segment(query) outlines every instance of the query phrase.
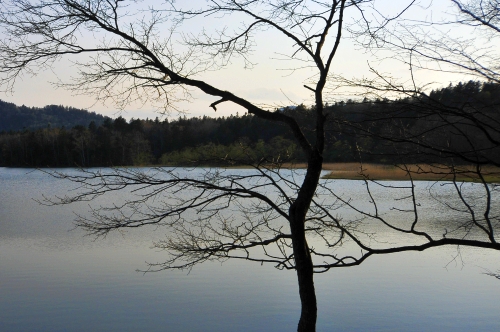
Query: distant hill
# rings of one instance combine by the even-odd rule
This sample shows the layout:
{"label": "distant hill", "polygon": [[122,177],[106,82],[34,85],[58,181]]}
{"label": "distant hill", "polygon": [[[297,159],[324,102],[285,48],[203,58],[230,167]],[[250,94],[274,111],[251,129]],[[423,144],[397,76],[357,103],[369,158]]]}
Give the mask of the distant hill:
{"label": "distant hill", "polygon": [[31,130],[48,127],[62,127],[71,128],[77,125],[87,126],[93,121],[98,125],[103,123],[106,117],[96,113],[70,107],[54,105],[49,105],[42,108],[34,107],[20,106],[0,100],[0,131],[17,131],[25,129]]}

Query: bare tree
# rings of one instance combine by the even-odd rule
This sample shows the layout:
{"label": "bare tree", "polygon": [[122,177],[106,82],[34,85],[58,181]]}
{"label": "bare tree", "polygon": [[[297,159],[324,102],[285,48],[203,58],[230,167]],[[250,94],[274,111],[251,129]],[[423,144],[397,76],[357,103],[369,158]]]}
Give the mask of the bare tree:
{"label": "bare tree", "polygon": [[[468,193],[458,181],[450,182],[455,189],[455,201],[443,201],[443,206],[455,213],[453,221],[439,224],[423,221],[420,212],[419,193],[411,179],[413,170],[408,168],[409,184],[391,185],[365,180],[366,197],[363,202],[352,201],[331,184],[321,182],[327,114],[324,107],[325,90],[331,79],[335,56],[346,32],[345,23],[348,15],[363,19],[372,2],[367,0],[295,1],[258,1],[212,0],[192,9],[183,9],[171,0],[158,7],[117,0],[14,0],[1,2],[0,24],[4,32],[0,45],[0,70],[4,87],[11,89],[19,76],[55,66],[60,58],[74,55],[79,62],[86,53],[85,61],[75,63],[80,70],[78,78],[66,87],[95,96],[99,100],[113,100],[119,107],[136,100],[157,102],[174,108],[177,101],[190,98],[192,88],[219,99],[210,105],[215,111],[220,103],[239,105],[255,116],[288,126],[308,162],[304,173],[282,170],[283,155],[271,160],[259,160],[252,164],[253,172],[235,173],[215,168],[194,176],[187,170],[162,168],[140,171],[130,169],[84,170],[78,175],[52,174],[81,185],[78,195],[49,199],[53,204],[67,204],[129,189],[135,195],[133,199],[94,209],[89,215],[78,217],[77,225],[95,236],[104,236],[112,231],[153,225],[167,227],[169,236],[154,246],[167,250],[170,255],[166,262],[151,265],[152,270],[192,268],[196,264],[211,260],[241,259],[274,264],[277,268],[296,270],[302,309],[297,331],[315,331],[317,309],[313,275],[333,268],[358,265],[372,255],[419,250],[446,245],[464,245],[499,250],[495,232],[499,219],[495,206],[499,189],[481,178],[483,192],[479,197],[476,186]],[[314,74],[305,87],[312,93],[315,128],[306,128],[295,118],[283,112],[267,109],[199,78],[204,71],[223,68],[238,56],[248,67],[252,65],[250,56],[260,31],[275,31],[293,46],[285,53],[293,68],[308,67]],[[183,24],[201,18],[217,18],[236,16],[244,22],[239,28],[225,29],[214,33],[186,34],[179,40],[177,32]],[[406,236],[403,244],[382,242],[376,226]],[[376,187],[394,192],[395,206],[379,206]],[[398,19],[414,2],[410,2],[398,15],[386,19],[376,30],[381,33],[393,21]],[[377,36],[369,23],[362,33],[373,40]],[[387,84],[378,89],[408,93]],[[493,67],[485,67],[480,73],[494,76]],[[460,68],[477,72],[475,68],[467,65]],[[135,11],[142,13],[138,20],[131,14]],[[350,212],[342,218],[341,209],[346,209]],[[379,87],[373,82],[367,86],[372,89]],[[95,38],[83,38],[88,33]],[[442,149],[432,146],[431,151]]]}

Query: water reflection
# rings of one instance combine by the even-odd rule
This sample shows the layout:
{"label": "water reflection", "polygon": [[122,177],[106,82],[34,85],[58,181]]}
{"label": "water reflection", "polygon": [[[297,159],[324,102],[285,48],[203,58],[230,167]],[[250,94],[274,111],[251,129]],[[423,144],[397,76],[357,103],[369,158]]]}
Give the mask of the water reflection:
{"label": "water reflection", "polygon": [[[53,208],[38,205],[30,198],[40,198],[42,194],[65,193],[67,185],[38,172],[27,173],[25,169],[0,169],[0,298],[0,330],[11,331],[83,331],[136,330],[163,331],[294,331],[299,312],[299,303],[294,272],[278,271],[270,267],[245,262],[207,263],[196,268],[190,273],[175,271],[145,274],[134,271],[146,267],[145,262],[161,261],[165,254],[149,249],[152,241],[162,236],[161,231],[144,230],[113,235],[95,242],[77,230],[72,230],[73,210],[86,212],[86,204]],[[500,293],[500,281],[482,274],[484,269],[497,270],[500,254],[492,251],[462,249],[458,258],[456,247],[417,253],[409,253],[371,258],[359,267],[334,270],[316,277],[319,310],[318,331],[472,331],[499,331],[497,300]]]}

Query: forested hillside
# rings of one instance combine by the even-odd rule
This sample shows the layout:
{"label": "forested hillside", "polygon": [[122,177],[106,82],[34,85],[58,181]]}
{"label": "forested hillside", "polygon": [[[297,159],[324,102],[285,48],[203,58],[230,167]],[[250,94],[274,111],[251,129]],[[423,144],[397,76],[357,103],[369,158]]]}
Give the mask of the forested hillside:
{"label": "forested hillside", "polygon": [[27,129],[37,129],[49,127],[62,127],[71,128],[78,125],[88,126],[93,121],[100,126],[106,117],[96,113],[69,107],[54,105],[49,105],[42,108],[22,106],[18,106],[12,103],[8,103],[0,100],[0,131],[17,131]]}
{"label": "forested hillside", "polygon": [[[122,116],[114,120],[107,118],[100,125],[94,121],[89,124],[63,128],[53,126],[15,132],[1,132],[0,137],[0,166],[47,167],[151,165],[232,164],[275,160],[288,161],[304,161],[291,133],[286,127],[248,115],[213,118],[208,117],[188,118],[184,117],[169,121],[133,119],[127,122]],[[415,100],[410,97],[393,101],[376,99],[359,102],[349,101],[336,103],[328,106],[328,126],[324,158],[325,162],[342,162],[357,161],[387,163],[416,162],[447,162],[451,155],[423,149],[416,150],[412,142],[416,140],[425,140],[435,147],[441,145],[467,156],[466,147],[474,145],[482,148],[471,150],[474,158],[497,153],[496,147],[490,148],[477,138],[474,131],[488,132],[488,128],[479,128],[463,120],[457,121],[450,110],[482,117],[498,121],[500,117],[500,88],[498,84],[471,82],[432,91],[427,100]],[[308,114],[313,110],[301,105],[297,107],[278,110],[297,118],[307,135],[313,135],[314,129]],[[436,105],[446,106],[447,112],[440,113]]]}

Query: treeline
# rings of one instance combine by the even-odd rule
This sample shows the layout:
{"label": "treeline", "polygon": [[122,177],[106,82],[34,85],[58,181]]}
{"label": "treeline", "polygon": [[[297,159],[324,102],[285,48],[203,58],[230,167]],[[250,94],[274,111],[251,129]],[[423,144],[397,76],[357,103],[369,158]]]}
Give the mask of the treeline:
{"label": "treeline", "polygon": [[[114,120],[107,118],[100,125],[93,121],[87,126],[78,125],[69,129],[49,127],[33,130],[0,132],[0,166],[22,167],[131,166],[159,164],[164,165],[180,165],[198,162],[212,165],[229,163],[265,161],[303,161],[304,157],[288,127],[249,115],[214,118],[207,117],[189,118],[183,117],[170,121],[132,119],[128,121],[121,117]],[[500,90],[498,84],[471,82],[436,90],[427,99],[407,98],[394,101],[386,100],[371,100],[338,102],[333,105],[326,105],[328,122],[324,158],[325,162],[343,162],[358,161],[386,163],[437,161],[450,156],[414,148],[413,140],[425,141],[434,146],[444,145],[449,151],[455,144],[459,150],[465,146],[462,138],[457,133],[469,132],[466,142],[481,145],[480,134],[474,132],[469,123],[479,116],[498,119],[500,114]],[[312,139],[315,134],[313,109],[301,105],[277,110],[297,119],[306,135]],[[463,121],[463,114],[470,116],[472,120]],[[459,111],[463,113],[460,121],[456,119]]]}
{"label": "treeline", "polygon": [[0,131],[16,131],[28,129],[29,130],[45,128],[47,127],[58,128],[64,127],[69,128],[79,125],[88,126],[93,121],[98,125],[102,124],[106,117],[96,113],[74,108],[57,105],[49,105],[42,108],[34,107],[20,106],[0,100]]}
{"label": "treeline", "polygon": [[360,157],[366,156],[368,160],[388,161],[392,163],[423,163],[431,163],[489,165],[500,166],[500,84],[491,82],[483,82],[471,81],[433,91],[427,96],[420,95],[392,101],[381,101],[384,106],[380,107],[369,101],[363,105],[353,106],[350,111],[344,112],[343,117],[348,120],[338,127],[340,131],[350,132],[360,144],[358,146],[361,151]]}
{"label": "treeline", "polygon": [[9,132],[0,132],[0,165],[15,167],[73,167],[116,166],[189,163],[200,158],[209,159],[215,164],[217,159],[224,159],[229,153],[232,157],[257,158],[275,158],[277,154],[288,155],[287,158],[295,158],[296,153],[293,141],[283,137],[288,136],[287,128],[261,120],[252,116],[246,115],[215,118],[204,117],[196,118],[180,118],[174,121],[146,120],[133,119],[127,122],[122,116],[114,120],[106,119],[100,127],[93,122],[88,126],[76,126],[70,129],[58,128],[45,128],[31,131]]}

